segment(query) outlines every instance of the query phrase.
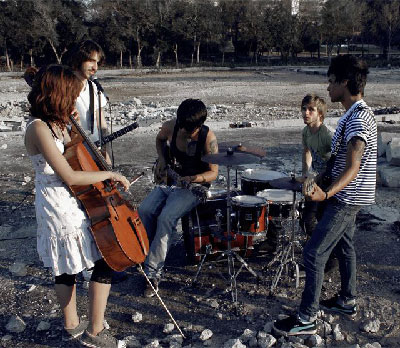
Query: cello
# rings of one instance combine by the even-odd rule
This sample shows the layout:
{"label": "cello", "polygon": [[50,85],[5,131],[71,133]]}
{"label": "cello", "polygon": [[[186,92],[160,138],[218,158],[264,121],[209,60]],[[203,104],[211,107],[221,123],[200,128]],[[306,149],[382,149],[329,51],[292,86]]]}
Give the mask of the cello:
{"label": "cello", "polygon": [[[99,250],[107,264],[114,270],[120,272],[133,265],[143,263],[149,251],[149,243],[146,231],[135,208],[123,198],[113,182],[107,180],[89,185],[73,185],[69,187],[73,194],[82,204],[91,222],[91,232]],[[111,171],[111,168],[95,145],[75,119],[72,114],[70,117],[75,135],[65,148],[64,156],[74,170],[91,171],[98,171],[102,170]]]}

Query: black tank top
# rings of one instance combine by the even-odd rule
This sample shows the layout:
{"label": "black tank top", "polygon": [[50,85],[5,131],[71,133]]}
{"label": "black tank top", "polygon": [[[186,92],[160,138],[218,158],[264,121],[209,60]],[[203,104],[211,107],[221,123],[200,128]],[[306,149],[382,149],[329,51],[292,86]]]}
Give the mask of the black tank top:
{"label": "black tank top", "polygon": [[[176,172],[181,176],[191,176],[205,172],[210,170],[209,163],[205,162],[201,160],[209,128],[203,124],[200,130],[197,141],[193,141],[188,144],[189,153],[184,152],[179,150],[176,145],[176,140],[179,127],[175,124],[174,130],[170,146],[172,156],[175,158],[179,165],[176,169]],[[205,186],[209,186],[208,182]]]}

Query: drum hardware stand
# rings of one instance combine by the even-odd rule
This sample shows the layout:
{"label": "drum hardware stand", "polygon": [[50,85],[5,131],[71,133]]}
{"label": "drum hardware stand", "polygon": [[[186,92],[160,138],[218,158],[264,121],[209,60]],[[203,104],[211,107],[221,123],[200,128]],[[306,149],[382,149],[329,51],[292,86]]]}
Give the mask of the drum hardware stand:
{"label": "drum hardware stand", "polygon": [[[237,288],[236,279],[244,266],[252,274],[257,278],[257,280],[261,279],[261,275],[260,275],[249,266],[243,258],[234,251],[231,247],[231,237],[230,239],[231,231],[231,212],[232,206],[230,192],[230,187],[231,183],[230,178],[230,167],[232,166],[227,165],[227,234],[228,232],[227,245],[228,247],[226,251],[221,254],[220,258],[227,256],[228,266],[228,271],[230,278],[231,287],[230,288],[233,302],[237,304]],[[235,263],[234,265],[235,258],[242,264],[237,272],[235,270]]]}
{"label": "drum hardware stand", "polygon": [[197,284],[197,280],[200,273],[202,269],[204,263],[207,256],[207,255],[211,254],[212,249],[212,245],[207,243],[205,253],[202,258],[198,267],[195,277],[192,282],[193,287],[194,286]]}
{"label": "drum hardware stand", "polygon": [[[296,242],[295,237],[295,231],[296,209],[296,190],[291,190],[293,191],[292,214],[292,220],[291,218],[292,225],[290,239],[288,244],[284,248],[282,245],[282,249],[277,255],[270,263],[269,265],[276,261],[279,261],[279,265],[274,277],[273,278],[270,290],[270,295],[273,295],[281,278],[282,273],[284,269],[288,270],[288,266],[291,264],[293,265],[296,273],[296,288],[300,287],[299,286],[299,266],[295,259],[295,255],[294,254]],[[295,181],[295,176],[293,172],[291,175],[292,181]]]}

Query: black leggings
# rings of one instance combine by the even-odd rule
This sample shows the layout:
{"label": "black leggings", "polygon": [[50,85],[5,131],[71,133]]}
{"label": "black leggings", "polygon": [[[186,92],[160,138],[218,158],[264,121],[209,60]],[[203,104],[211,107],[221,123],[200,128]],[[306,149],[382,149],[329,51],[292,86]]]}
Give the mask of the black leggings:
{"label": "black leggings", "polygon": [[[101,259],[97,261],[96,260],[91,277],[91,281],[94,281],[100,283],[107,284],[111,284],[112,278],[112,274],[113,270],[108,266],[104,259]],[[64,273],[59,276],[55,276],[55,284],[60,284],[68,286],[72,286],[76,284],[76,274],[70,274]]]}

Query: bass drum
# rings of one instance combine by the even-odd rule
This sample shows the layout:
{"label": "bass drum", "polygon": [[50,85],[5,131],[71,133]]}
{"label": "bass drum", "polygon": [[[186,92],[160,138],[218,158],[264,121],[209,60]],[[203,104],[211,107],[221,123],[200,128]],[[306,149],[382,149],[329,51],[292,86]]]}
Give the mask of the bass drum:
{"label": "bass drum", "polygon": [[[227,250],[227,242],[228,238],[226,213],[227,215],[227,191],[224,189],[214,188],[210,188],[207,194],[207,200],[204,204],[200,204],[182,219],[182,226],[186,255],[189,263],[198,263],[207,252],[210,255],[206,259],[212,259],[219,255],[223,251]],[[237,251],[241,251],[242,256],[250,256],[253,242],[253,238],[236,234],[232,232],[230,234],[231,244],[231,248]],[[231,192],[231,197],[237,196],[238,192]]]}

